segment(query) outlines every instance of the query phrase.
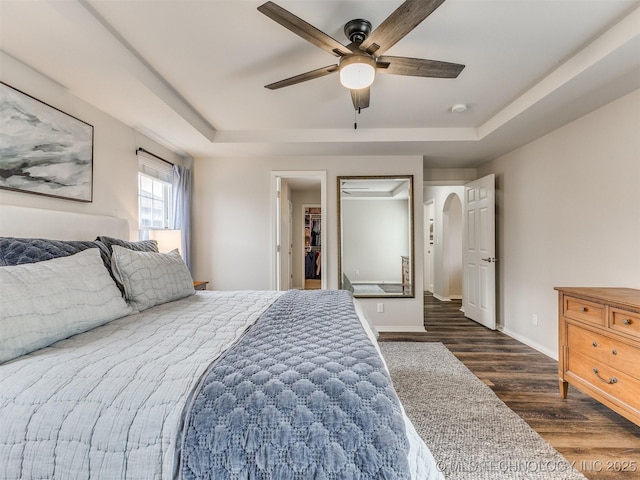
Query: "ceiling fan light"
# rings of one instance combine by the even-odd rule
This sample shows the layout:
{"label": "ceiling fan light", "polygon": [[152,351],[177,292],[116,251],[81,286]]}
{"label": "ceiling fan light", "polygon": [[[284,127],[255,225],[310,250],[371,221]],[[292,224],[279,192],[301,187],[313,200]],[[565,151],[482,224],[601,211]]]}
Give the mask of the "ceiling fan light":
{"label": "ceiling fan light", "polygon": [[360,55],[353,55],[355,56],[344,57],[340,63],[340,81],[343,86],[351,90],[356,90],[368,87],[372,84],[375,78],[375,60],[369,57]]}

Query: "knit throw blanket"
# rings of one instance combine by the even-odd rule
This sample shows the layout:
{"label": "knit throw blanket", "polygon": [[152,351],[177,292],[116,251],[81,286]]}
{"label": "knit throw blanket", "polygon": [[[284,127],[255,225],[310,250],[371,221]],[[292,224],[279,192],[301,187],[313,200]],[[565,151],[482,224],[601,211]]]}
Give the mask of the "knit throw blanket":
{"label": "knit throw blanket", "polygon": [[343,291],[301,291],[293,290],[280,297],[245,336],[211,366],[192,402],[185,421],[180,469],[183,479],[320,480],[354,479],[410,479],[407,459],[408,443],[398,398],[376,349],[368,338],[355,312],[351,293]]}

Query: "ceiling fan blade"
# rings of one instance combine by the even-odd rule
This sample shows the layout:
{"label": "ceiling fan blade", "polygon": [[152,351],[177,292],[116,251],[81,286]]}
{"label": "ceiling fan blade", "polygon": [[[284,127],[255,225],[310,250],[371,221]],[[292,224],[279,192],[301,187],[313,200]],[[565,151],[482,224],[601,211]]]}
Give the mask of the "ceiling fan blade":
{"label": "ceiling fan blade", "polygon": [[324,67],[315,70],[300,74],[265,86],[265,88],[273,90],[292,85],[324,76],[338,71],[338,65],[332,65]]}
{"label": "ceiling fan blade", "polygon": [[446,0],[406,0],[388,17],[361,43],[360,48],[365,51],[371,54],[375,52],[377,56],[380,55],[389,49],[405,36],[432,13],[436,9]]}
{"label": "ceiling fan blade", "polygon": [[304,39],[335,56],[341,56],[351,54],[350,50],[339,42],[310,24],[289,12],[283,8],[272,2],[268,1],[256,9],[262,13]]}
{"label": "ceiling fan blade", "polygon": [[350,90],[352,100],[354,107],[356,110],[364,108],[368,108],[370,103],[370,86],[362,89],[354,89]]}
{"label": "ceiling fan blade", "polygon": [[377,59],[381,67],[377,69],[377,72],[382,73],[423,77],[446,78],[457,78],[465,67],[465,65],[447,62],[406,57],[382,56]]}

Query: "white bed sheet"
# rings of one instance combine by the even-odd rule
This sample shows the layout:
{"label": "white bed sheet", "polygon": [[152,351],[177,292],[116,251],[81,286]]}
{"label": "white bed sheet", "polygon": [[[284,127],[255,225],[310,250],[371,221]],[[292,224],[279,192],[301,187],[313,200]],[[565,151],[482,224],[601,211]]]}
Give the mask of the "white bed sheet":
{"label": "white bed sheet", "polygon": [[0,366],[0,449],[0,479],[27,478],[172,478],[177,468],[174,454],[180,431],[182,411],[190,393],[209,363],[232,344],[278,296],[279,292],[208,292],[155,307],[139,314],[127,316]]}

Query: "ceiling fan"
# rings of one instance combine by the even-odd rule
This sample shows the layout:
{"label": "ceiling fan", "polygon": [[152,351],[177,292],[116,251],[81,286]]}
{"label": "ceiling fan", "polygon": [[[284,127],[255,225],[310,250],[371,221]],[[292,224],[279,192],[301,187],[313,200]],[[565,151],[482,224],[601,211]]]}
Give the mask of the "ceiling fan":
{"label": "ceiling fan", "polygon": [[384,56],[383,53],[393,46],[438,8],[446,0],[406,0],[373,31],[371,23],[363,19],[355,19],[345,23],[344,32],[351,43],[346,46],[273,2],[269,1],[258,7],[259,11],[304,39],[333,55],[339,57],[338,63],[313,70],[264,86],[273,90],[321,77],[334,73],[339,71],[341,84],[350,90],[352,101],[356,111],[370,106],[370,87],[374,80],[376,72],[411,76],[445,78],[456,78],[466,66],[460,64],[408,57]]}

